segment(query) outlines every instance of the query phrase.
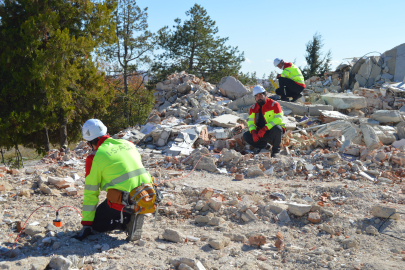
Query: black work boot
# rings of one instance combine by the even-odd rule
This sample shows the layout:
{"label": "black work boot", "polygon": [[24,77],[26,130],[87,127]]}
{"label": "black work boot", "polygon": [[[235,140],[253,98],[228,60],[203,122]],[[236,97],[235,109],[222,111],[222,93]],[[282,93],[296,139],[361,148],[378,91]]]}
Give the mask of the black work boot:
{"label": "black work boot", "polygon": [[133,214],[132,213],[130,222],[127,224],[126,229],[128,236],[127,240],[132,241],[136,241],[140,239],[141,239],[143,223],[144,223],[144,216],[143,214],[139,214],[137,215]]}
{"label": "black work boot", "polygon": [[279,158],[280,157],[280,153],[279,152],[275,153],[274,152],[271,154],[271,158]]}
{"label": "black work boot", "polygon": [[295,102],[303,96],[300,94],[295,98],[291,100],[293,101],[290,102]]}

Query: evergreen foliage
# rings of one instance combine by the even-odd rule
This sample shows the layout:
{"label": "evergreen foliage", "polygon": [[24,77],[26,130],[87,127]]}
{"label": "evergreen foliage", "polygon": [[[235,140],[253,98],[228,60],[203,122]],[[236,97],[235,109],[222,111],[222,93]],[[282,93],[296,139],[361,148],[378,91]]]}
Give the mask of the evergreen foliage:
{"label": "evergreen foliage", "polygon": [[307,79],[313,76],[317,76],[319,77],[324,75],[324,73],[330,71],[331,62],[332,58],[332,54],[330,49],[323,58],[321,51],[324,45],[323,42],[322,35],[317,32],[313,37],[306,45],[306,52],[305,57],[307,64],[303,69],[301,69],[305,79]]}
{"label": "evergreen foliage", "polygon": [[256,85],[257,83],[257,75],[256,71],[255,71],[250,74],[249,72],[245,73],[241,72],[236,76],[233,76],[237,79],[243,84],[246,85]]}
{"label": "evergreen foliage", "polygon": [[114,0],[97,1],[85,0],[70,1],[58,0],[5,0],[0,3],[0,15],[1,19],[0,30],[0,81],[0,129],[4,132],[0,139],[0,146],[8,148],[20,145],[35,147],[39,151],[49,149],[49,143],[67,144],[67,140],[81,138],[80,125],[87,119],[102,113],[112,97],[113,92],[104,79],[104,75],[98,71],[98,66],[92,59],[91,53],[100,45],[115,42],[114,25],[111,14],[117,5]]}
{"label": "evergreen foliage", "polygon": [[189,18],[182,23],[179,18],[175,19],[174,31],[162,31],[159,35],[159,47],[165,51],[158,56],[152,69],[155,82],[161,81],[166,79],[167,75],[185,70],[188,73],[196,75],[211,83],[218,83],[222,77],[232,74],[238,74],[241,67],[241,63],[245,60],[243,52],[239,53],[238,48],[225,45],[228,38],[221,38],[217,36],[218,28],[202,6],[195,4],[186,14]]}
{"label": "evergreen foliage", "polygon": [[[142,97],[151,95],[147,93],[142,93],[144,81],[138,79],[148,76],[148,66],[151,61],[151,55],[157,43],[157,35],[152,33],[148,30],[147,17],[147,8],[142,9],[132,0],[119,0],[117,8],[113,14],[116,25],[115,33],[117,37],[117,41],[112,45],[105,48],[104,52],[108,61],[115,63],[108,68],[108,73],[113,80],[116,94],[113,106],[114,110],[120,106],[122,110],[122,115],[127,121],[126,126],[131,125],[134,121],[134,117],[130,115],[131,107],[134,102],[141,101],[135,94],[141,94]],[[146,104],[140,103],[141,108]],[[138,81],[138,85],[133,84]],[[131,89],[128,88],[131,83]],[[162,28],[159,32],[164,30]]]}

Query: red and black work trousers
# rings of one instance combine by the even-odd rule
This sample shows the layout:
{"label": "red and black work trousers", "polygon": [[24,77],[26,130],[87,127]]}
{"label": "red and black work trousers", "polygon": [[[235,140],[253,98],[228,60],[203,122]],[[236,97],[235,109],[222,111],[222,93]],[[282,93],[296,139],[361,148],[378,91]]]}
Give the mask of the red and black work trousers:
{"label": "red and black work trousers", "polygon": [[266,148],[266,147],[268,143],[272,145],[272,154],[275,154],[280,152],[280,146],[282,137],[284,133],[284,131],[282,127],[278,125],[275,126],[269,130],[268,129],[262,138],[261,138],[256,142],[253,141],[253,139],[252,134],[248,131],[243,134],[243,138],[245,142],[252,146],[256,148],[262,149]]}
{"label": "red and black work trousers", "polygon": [[120,230],[125,230],[126,225],[130,220],[131,214],[124,211],[122,212],[123,218],[123,223],[121,223],[121,211],[111,208],[109,204],[106,200],[99,205],[96,210],[95,217],[92,224],[93,229],[98,232],[105,232],[119,229]]}
{"label": "red and black work trousers", "polygon": [[298,100],[297,99],[301,97],[301,93],[304,89],[304,87],[299,85],[292,80],[287,78],[281,77],[278,78],[279,84],[279,88],[275,91],[277,95],[279,95],[280,96],[282,101],[289,101],[288,97],[291,97],[293,102],[294,101]]}

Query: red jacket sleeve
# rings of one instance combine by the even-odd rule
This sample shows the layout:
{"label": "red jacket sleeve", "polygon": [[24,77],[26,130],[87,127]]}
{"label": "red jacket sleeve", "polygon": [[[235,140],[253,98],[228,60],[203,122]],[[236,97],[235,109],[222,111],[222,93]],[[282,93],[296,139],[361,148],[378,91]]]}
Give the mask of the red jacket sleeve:
{"label": "red jacket sleeve", "polygon": [[94,157],[94,154],[89,155],[86,159],[85,172],[85,177],[87,177],[90,173]]}

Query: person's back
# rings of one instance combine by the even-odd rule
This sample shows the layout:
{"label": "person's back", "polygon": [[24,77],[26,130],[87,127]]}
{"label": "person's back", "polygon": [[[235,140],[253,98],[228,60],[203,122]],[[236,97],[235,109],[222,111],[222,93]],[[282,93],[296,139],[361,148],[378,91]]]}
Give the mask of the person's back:
{"label": "person's back", "polygon": [[[91,154],[86,158],[85,177],[85,183],[81,224],[84,226],[82,232],[74,237],[80,240],[82,240],[90,234],[92,230],[103,232],[111,231],[115,229],[122,229],[127,231],[129,240],[137,240],[141,238],[144,214],[154,212],[157,206],[156,194],[158,193],[152,183],[152,178],[142,165],[141,157],[134,144],[128,141],[120,139],[111,139],[107,133],[107,128],[99,119],[89,119],[82,127],[83,138],[93,150]],[[100,190],[108,191],[106,200],[99,204],[99,198]]]}
{"label": "person's back", "polygon": [[151,177],[142,165],[141,157],[134,144],[126,140],[107,138],[97,149],[93,159],[93,165],[89,175],[85,178],[87,183],[87,177],[92,177],[92,173],[97,178],[101,175],[100,190],[107,190],[111,188],[128,192],[137,187],[143,183],[151,183]]}

